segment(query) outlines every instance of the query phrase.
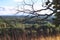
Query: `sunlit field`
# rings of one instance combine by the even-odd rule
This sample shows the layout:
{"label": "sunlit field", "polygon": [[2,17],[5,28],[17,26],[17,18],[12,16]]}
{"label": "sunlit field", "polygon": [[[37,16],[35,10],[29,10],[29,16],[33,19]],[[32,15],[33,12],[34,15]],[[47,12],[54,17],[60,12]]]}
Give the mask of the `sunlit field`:
{"label": "sunlit field", "polygon": [[16,37],[12,36],[13,37],[6,35],[2,37],[0,35],[0,40],[60,40],[60,35],[53,36],[43,37],[45,36],[37,37],[30,37],[32,38],[24,36],[17,36],[19,37],[14,36]]}

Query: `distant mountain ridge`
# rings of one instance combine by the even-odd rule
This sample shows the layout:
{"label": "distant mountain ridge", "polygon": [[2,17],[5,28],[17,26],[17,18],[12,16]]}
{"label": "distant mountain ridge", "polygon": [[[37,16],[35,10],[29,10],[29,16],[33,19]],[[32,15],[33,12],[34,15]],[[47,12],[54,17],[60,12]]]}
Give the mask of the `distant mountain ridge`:
{"label": "distant mountain ridge", "polygon": [[[12,15],[8,16],[0,16],[1,17],[6,20],[14,20],[18,21],[16,19],[20,20],[23,19],[28,19],[30,20],[26,20],[28,21],[24,20],[27,21],[24,23],[33,23],[31,22],[36,23],[36,20],[42,19],[48,15],[40,15],[39,17],[33,16],[21,16],[23,15],[19,16],[14,16],[16,15],[12,16],[14,15],[10,16]],[[55,18],[55,16],[50,16],[52,17],[49,17],[44,21],[53,22],[53,18]],[[33,17],[31,20],[29,18],[30,18]]]}

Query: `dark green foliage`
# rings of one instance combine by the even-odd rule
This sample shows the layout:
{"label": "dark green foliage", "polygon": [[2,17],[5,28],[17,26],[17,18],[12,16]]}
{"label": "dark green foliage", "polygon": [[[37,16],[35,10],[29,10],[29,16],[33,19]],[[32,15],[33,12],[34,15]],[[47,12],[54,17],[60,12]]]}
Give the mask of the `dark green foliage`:
{"label": "dark green foliage", "polygon": [[56,19],[55,17],[54,23],[56,26],[57,28],[60,24],[60,0],[52,0],[54,5],[53,8],[54,9],[57,11],[55,12],[56,14],[55,13]]}

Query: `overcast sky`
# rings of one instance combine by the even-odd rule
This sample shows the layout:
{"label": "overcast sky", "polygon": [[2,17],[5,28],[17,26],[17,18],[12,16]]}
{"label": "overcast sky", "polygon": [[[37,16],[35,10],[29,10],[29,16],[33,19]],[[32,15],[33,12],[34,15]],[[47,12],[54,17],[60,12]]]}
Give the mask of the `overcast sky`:
{"label": "overcast sky", "polygon": [[[17,6],[18,4],[21,8],[23,3],[22,1],[24,0],[0,0],[0,15],[13,15],[18,11],[14,10],[17,9]],[[34,0],[32,1],[36,4],[34,4],[34,9],[37,10],[44,8],[42,7],[42,3],[43,4],[45,3],[43,2],[47,0],[40,0],[36,1],[38,0]],[[50,14],[50,11],[49,13],[50,10],[46,10],[39,13],[42,14],[47,14],[45,13]],[[26,3],[31,4],[32,4],[31,0],[25,0]],[[27,6],[24,7],[31,10],[31,7]],[[20,15],[22,14],[17,14]]]}

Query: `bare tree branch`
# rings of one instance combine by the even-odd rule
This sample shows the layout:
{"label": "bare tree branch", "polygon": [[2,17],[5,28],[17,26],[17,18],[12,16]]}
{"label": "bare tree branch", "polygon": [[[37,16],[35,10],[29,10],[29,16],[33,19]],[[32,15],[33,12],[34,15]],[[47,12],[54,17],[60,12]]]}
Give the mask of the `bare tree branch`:
{"label": "bare tree branch", "polygon": [[44,20],[53,15],[53,14],[57,11],[50,8],[51,7],[53,3],[51,3],[48,5],[47,6],[45,9],[34,10],[34,6],[33,8],[34,4],[35,3],[31,0],[33,4],[28,4],[23,0],[24,4],[30,6],[31,6],[32,10],[32,11],[28,9],[25,9],[21,11],[22,10],[17,10],[17,13],[16,14],[21,12],[26,13],[30,13],[28,14],[36,15],[30,18],[26,18],[28,19],[23,20],[23,22],[31,19],[37,17],[41,15],[36,12],[40,12],[44,10],[48,10],[48,9],[54,12],[48,15],[46,15],[48,16],[40,20]]}
{"label": "bare tree branch", "polygon": [[[49,10],[54,11],[50,8],[49,7],[51,7],[52,3],[50,5],[49,4],[47,8],[38,10],[35,11],[33,7],[33,5],[31,5],[33,10],[34,11],[32,11],[28,9],[22,11],[20,10],[16,10],[19,11],[15,14],[17,14],[21,12],[32,14],[34,14],[36,12],[40,12],[44,10],[51,9]],[[24,3],[27,5],[25,2]],[[28,5],[30,5],[29,3]],[[28,13],[28,11],[29,11],[29,12]]]}
{"label": "bare tree branch", "polygon": [[[40,20],[45,20],[49,17],[53,15],[55,13],[56,13],[57,10],[54,10],[49,7],[51,7],[53,3],[52,3],[48,5],[47,6],[45,9],[34,10],[34,2],[31,0],[32,4],[28,4],[24,1],[26,0],[23,0],[24,5],[22,9],[24,10],[22,10],[16,9],[17,12],[15,13],[17,14],[21,12],[30,14],[34,15],[36,15],[29,18],[24,19],[26,20],[22,20],[22,22],[25,22],[32,19],[32,18],[39,17],[41,15],[36,12],[41,12],[41,11],[49,9],[50,10],[54,12],[48,15],[46,15],[48,16]],[[4,19],[2,19],[4,18],[0,16],[0,17],[4,22],[13,27],[15,26],[12,25]],[[31,7],[32,9],[33,10],[25,9],[24,6],[27,5]],[[26,17],[28,17],[27,15]]]}

